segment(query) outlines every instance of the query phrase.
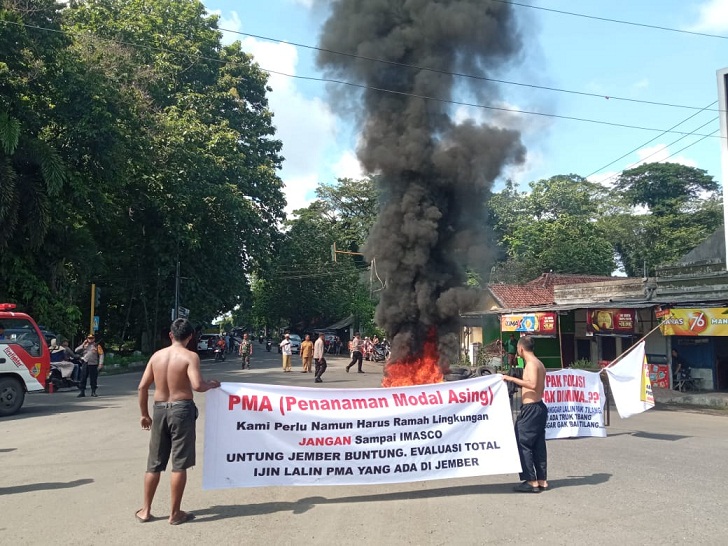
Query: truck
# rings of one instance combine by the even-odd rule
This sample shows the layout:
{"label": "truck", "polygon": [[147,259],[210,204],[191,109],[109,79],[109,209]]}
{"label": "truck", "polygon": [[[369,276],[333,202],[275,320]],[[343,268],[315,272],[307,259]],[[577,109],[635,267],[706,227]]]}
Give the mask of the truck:
{"label": "truck", "polygon": [[0,303],[0,417],[13,415],[22,407],[26,393],[45,391],[50,369],[50,353],[45,337],[36,323],[28,314],[15,311],[17,305],[10,303]]}

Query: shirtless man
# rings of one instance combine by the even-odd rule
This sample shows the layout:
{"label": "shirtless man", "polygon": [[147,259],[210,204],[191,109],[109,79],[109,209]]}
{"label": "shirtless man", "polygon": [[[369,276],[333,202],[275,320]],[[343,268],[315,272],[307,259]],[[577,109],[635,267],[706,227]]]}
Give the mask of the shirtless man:
{"label": "shirtless man", "polygon": [[[195,424],[197,409],[193,401],[193,391],[202,392],[221,386],[217,380],[206,381],[201,377],[199,356],[185,347],[195,332],[187,319],[179,318],[172,323],[170,332],[171,346],[156,352],[149,361],[138,388],[141,414],[141,428],[151,431],[149,454],[144,483],[144,505],[135,515],[139,522],[144,523],[154,519],[151,513],[151,506],[160,478],[160,472],[165,470],[171,455],[172,460],[170,524],[177,525],[192,520],[194,515],[180,509],[187,478],[186,469],[195,465]],[[148,391],[153,382],[155,385],[153,419],[149,416],[148,403]]]}
{"label": "shirtless man", "polygon": [[511,382],[522,388],[522,402],[521,411],[515,425],[515,432],[522,469],[520,477],[523,482],[513,489],[518,492],[531,492],[536,493],[548,489],[547,474],[547,455],[545,433],[545,429],[548,417],[548,410],[542,399],[545,381],[545,368],[543,364],[535,355],[533,351],[534,344],[532,337],[521,337],[517,344],[517,356],[523,358],[525,362],[522,379],[505,375],[503,379],[507,382]]}

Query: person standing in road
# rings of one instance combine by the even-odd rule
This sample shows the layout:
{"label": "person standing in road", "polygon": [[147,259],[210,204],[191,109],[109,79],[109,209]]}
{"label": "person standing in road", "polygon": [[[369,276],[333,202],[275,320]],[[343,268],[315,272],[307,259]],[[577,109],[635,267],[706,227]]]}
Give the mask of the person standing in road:
{"label": "person standing in road", "polygon": [[322,381],[321,377],[327,368],[327,364],[324,356],[325,348],[325,334],[320,332],[319,336],[314,345],[313,353],[313,357],[315,364],[315,383],[321,383]]}
{"label": "person standing in road", "polygon": [[533,337],[521,337],[517,343],[517,356],[521,357],[525,362],[522,379],[505,375],[503,377],[504,381],[513,383],[522,388],[522,402],[521,411],[515,425],[515,433],[518,447],[522,470],[519,478],[524,481],[513,489],[518,492],[530,492],[537,493],[548,489],[547,474],[547,454],[545,432],[548,416],[548,410],[542,399],[544,391],[546,370],[543,364],[534,354]]}
{"label": "person standing in road", "polygon": [[507,364],[509,368],[513,368],[517,367],[518,363],[517,358],[517,341],[514,334],[512,332],[505,344],[505,348],[507,356]]}
{"label": "person standing in road", "polygon": [[311,369],[313,360],[314,346],[313,342],[310,339],[310,334],[305,334],[305,340],[301,343],[300,352],[302,360],[302,366],[303,368],[302,373],[308,373],[312,371]]}
{"label": "person standing in road", "polygon": [[358,363],[358,373],[365,373],[362,369],[363,359],[362,348],[363,350],[363,343],[360,337],[359,332],[355,332],[354,337],[351,343],[352,360],[346,368],[346,372],[348,373],[351,367],[356,363]]}
{"label": "person standing in road", "polygon": [[[149,360],[138,388],[141,416],[140,423],[143,430],[151,430],[147,468],[145,475],[143,507],[134,514],[138,522],[145,523],[155,519],[151,512],[152,503],[160,478],[160,473],[166,469],[171,455],[172,463],[171,488],[171,511],[168,522],[172,525],[178,525],[194,519],[194,514],[180,510],[187,479],[187,469],[195,465],[196,461],[195,443],[196,439],[195,423],[197,416],[197,409],[193,400],[193,391],[204,392],[220,386],[217,380],[205,381],[201,376],[199,355],[185,348],[193,333],[193,328],[187,319],[179,318],[172,323],[169,335],[172,345],[155,353]],[[149,387],[155,384],[153,411],[153,419],[149,414],[148,401]]]}
{"label": "person standing in road", "polygon": [[243,334],[243,339],[239,346],[239,354],[242,360],[242,370],[250,369],[250,365],[251,357],[253,353],[253,345],[247,333]]}
{"label": "person standing in road", "polygon": [[90,378],[91,396],[97,398],[97,383],[99,371],[103,368],[104,358],[104,352],[102,347],[96,343],[94,334],[89,334],[84,342],[74,350],[80,355],[84,362],[82,366],[78,397],[85,397],[85,391],[88,379]]}
{"label": "person standing in road", "polygon": [[292,372],[291,364],[292,350],[290,338],[290,334],[286,333],[283,340],[280,342],[280,346],[282,355],[282,364],[284,372]]}

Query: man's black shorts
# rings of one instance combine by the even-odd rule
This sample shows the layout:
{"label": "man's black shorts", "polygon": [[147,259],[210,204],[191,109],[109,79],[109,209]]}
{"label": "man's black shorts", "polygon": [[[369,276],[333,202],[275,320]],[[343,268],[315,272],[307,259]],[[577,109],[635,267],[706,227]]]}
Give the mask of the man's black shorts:
{"label": "man's black shorts", "polygon": [[197,415],[197,408],[192,400],[183,400],[174,402],[155,402],[154,406],[147,468],[147,472],[158,472],[165,471],[171,454],[173,471],[180,471],[194,466],[196,462],[195,444],[196,438],[195,422]]}

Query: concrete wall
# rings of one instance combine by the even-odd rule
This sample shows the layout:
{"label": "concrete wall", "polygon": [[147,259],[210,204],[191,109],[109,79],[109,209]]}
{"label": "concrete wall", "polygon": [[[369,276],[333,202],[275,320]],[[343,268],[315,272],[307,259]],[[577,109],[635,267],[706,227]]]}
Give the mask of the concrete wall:
{"label": "concrete wall", "polygon": [[713,260],[724,261],[726,258],[726,250],[725,231],[723,225],[720,228],[699,245],[683,257],[679,263],[686,264],[702,261]]}
{"label": "concrete wall", "polygon": [[625,278],[612,281],[604,281],[571,285],[554,286],[554,299],[557,304],[583,304],[590,307],[599,307],[599,302],[605,302],[629,300],[646,300],[648,295],[645,288],[654,286],[654,280],[644,281],[638,278]]}

